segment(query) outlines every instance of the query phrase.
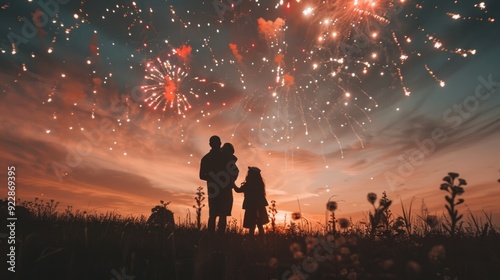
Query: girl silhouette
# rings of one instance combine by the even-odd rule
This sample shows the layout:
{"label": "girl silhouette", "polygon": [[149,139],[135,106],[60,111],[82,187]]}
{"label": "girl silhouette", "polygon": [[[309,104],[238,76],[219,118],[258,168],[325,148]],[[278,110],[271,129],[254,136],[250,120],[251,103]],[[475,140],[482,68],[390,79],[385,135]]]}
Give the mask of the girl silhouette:
{"label": "girl silhouette", "polygon": [[244,197],[243,208],[245,211],[243,227],[249,229],[249,234],[253,236],[254,235],[255,227],[257,226],[260,236],[263,236],[264,232],[263,225],[268,223],[269,221],[266,209],[268,205],[265,192],[265,185],[259,168],[255,167],[248,167],[248,172],[246,177],[240,188],[234,186],[235,191],[239,193],[244,193]]}

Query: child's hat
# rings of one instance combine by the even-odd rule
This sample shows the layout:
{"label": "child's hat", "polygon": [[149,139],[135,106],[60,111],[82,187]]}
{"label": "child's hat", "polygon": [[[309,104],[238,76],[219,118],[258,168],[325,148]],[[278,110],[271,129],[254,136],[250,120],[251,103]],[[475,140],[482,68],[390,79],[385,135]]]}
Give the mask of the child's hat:
{"label": "child's hat", "polygon": [[249,171],[251,171],[255,172],[260,173],[261,171],[258,167],[250,166],[248,167]]}

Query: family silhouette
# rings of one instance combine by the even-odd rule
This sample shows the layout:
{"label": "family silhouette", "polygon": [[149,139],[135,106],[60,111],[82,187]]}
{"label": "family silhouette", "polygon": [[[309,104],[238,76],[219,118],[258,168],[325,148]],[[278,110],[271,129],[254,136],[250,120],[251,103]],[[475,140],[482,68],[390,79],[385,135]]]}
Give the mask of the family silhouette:
{"label": "family silhouette", "polygon": [[233,201],[233,189],[238,193],[244,193],[244,201],[242,207],[245,211],[243,227],[249,229],[249,234],[254,235],[255,228],[257,227],[260,235],[264,234],[263,225],[269,223],[266,207],[268,204],[265,191],[265,184],[261,174],[261,170],[256,167],[248,167],[248,171],[244,181],[239,188],[235,183],[240,172],[236,164],[238,158],[233,154],[235,153],[234,146],[230,143],[226,143],[221,147],[222,142],[219,136],[215,135],[209,138],[209,143],[211,150],[201,159],[199,178],[207,182],[209,214],[208,225],[208,230],[209,234],[215,233],[216,229],[215,225],[217,217],[219,218],[217,225],[217,232],[224,235],[227,224],[227,216],[231,216]]}

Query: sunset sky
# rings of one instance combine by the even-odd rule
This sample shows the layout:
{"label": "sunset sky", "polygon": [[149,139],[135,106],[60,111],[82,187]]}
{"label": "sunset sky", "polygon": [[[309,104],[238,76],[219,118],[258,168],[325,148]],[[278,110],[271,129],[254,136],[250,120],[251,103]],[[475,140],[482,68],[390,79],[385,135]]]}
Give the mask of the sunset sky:
{"label": "sunset sky", "polygon": [[[235,146],[240,174],[236,184],[243,182],[247,166],[259,166],[266,183],[267,199],[276,201],[280,219],[287,213],[301,211],[305,217],[324,223],[325,205],[330,197],[339,202],[337,217],[360,219],[372,208],[366,198],[367,193],[374,192],[381,196],[383,191],[394,201],[393,212],[400,213],[400,199],[408,206],[413,197],[413,207],[418,215],[423,200],[432,214],[442,215],[444,208],[444,192],[438,189],[447,172],[456,172],[468,182],[460,212],[468,208],[476,214],[492,213],[496,223],[500,225],[500,146],[500,92],[498,4],[493,1],[439,5],[443,1],[407,1],[400,12],[390,17],[391,23],[359,23],[351,34],[380,26],[384,27],[369,44],[340,34],[338,38],[319,43],[323,35],[333,36],[333,31],[318,27],[326,14],[340,23],[359,19],[359,13],[343,15],[332,5],[320,6],[314,1],[238,1],[233,10],[226,3],[215,7],[211,1],[131,1],[58,1],[59,11],[51,13],[35,1],[9,1],[0,8],[0,156],[2,181],[6,182],[7,166],[16,166],[17,197],[26,200],[39,199],[60,201],[60,211],[70,204],[75,209],[100,212],[115,211],[124,215],[148,214],[160,200],[171,201],[170,207],[181,220],[191,211],[197,186],[207,186],[198,177],[200,159],[209,151],[208,138],[214,134]],[[143,92],[140,87],[156,83],[147,65],[160,65],[157,59],[171,62],[170,76],[184,79],[176,84],[162,77],[158,92],[163,101],[174,100],[174,108],[160,104],[156,110],[144,99],[154,92]],[[232,217],[241,220],[243,196],[236,193]],[[389,18],[390,12],[374,9],[375,13]],[[167,88],[178,92],[176,96],[163,93]],[[38,23],[34,30],[28,30],[27,23]],[[355,47],[360,52],[350,52],[346,45]],[[191,107],[184,110],[184,96]],[[389,1],[374,1],[381,6]],[[208,218],[206,207],[202,219]]]}

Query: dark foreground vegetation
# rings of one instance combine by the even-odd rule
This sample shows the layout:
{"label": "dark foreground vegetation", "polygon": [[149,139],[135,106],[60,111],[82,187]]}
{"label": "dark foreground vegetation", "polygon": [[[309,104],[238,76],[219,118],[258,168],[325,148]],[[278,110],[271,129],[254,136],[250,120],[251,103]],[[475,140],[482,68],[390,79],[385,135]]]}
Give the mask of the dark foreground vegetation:
{"label": "dark foreground vegetation", "polygon": [[[271,223],[267,225],[265,237],[248,237],[234,222],[229,225],[225,235],[209,236],[202,223],[186,221],[176,225],[167,203],[163,202],[153,208],[150,217],[123,217],[115,213],[91,214],[69,208],[61,212],[57,212],[57,203],[53,201],[18,201],[16,237],[17,258],[15,274],[3,268],[0,279],[93,279],[118,280],[167,279],[500,279],[500,238],[498,230],[491,222],[491,217],[485,214],[485,222],[471,214],[464,220],[457,209],[464,202],[458,198],[464,191],[463,187],[465,181],[455,184],[456,176],[451,172],[444,180],[440,190],[447,191],[445,216],[439,217],[427,214],[424,204],[418,214],[412,213],[411,206],[402,206],[402,216],[395,217],[390,210],[392,202],[385,194],[377,200],[377,194],[369,193],[367,199],[373,206],[365,221],[355,223],[347,219],[336,219],[337,202],[328,201],[326,209],[330,214],[330,223],[314,230],[307,220],[299,213],[293,213],[292,220],[285,224],[275,222],[276,204],[272,202],[269,211]],[[2,238],[0,262],[6,264],[8,245]],[[201,211],[202,192],[199,188],[196,208]]]}

